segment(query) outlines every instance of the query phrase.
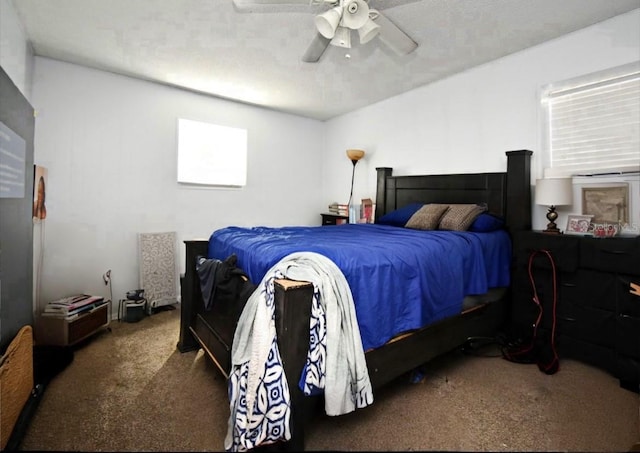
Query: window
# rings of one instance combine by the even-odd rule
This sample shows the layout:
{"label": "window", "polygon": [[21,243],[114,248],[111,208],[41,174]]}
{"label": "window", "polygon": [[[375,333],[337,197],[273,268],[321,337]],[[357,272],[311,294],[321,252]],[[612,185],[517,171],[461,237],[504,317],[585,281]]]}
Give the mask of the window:
{"label": "window", "polygon": [[184,119],[178,119],[178,163],[177,180],[181,183],[224,186],[246,186],[247,162],[247,130]]}
{"label": "window", "polygon": [[629,65],[552,85],[545,88],[542,97],[543,109],[545,117],[545,136],[546,148],[549,153],[549,165],[555,172],[574,175],[619,172],[631,172],[640,170],[640,62]]}

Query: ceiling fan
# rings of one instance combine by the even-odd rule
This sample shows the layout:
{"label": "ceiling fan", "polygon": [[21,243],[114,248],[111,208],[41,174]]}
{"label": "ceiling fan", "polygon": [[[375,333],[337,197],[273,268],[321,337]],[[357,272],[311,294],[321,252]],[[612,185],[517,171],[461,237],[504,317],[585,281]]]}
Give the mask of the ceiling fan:
{"label": "ceiling fan", "polygon": [[[252,10],[271,6],[296,5],[325,6],[331,8],[315,17],[316,34],[302,57],[302,62],[315,63],[320,59],[330,44],[338,47],[351,48],[351,31],[357,31],[360,43],[365,44],[377,37],[398,55],[405,55],[410,53],[418,47],[417,43],[378,10],[370,7],[369,3],[377,0],[233,0],[236,7],[240,10]],[[412,2],[405,0],[404,3]]]}

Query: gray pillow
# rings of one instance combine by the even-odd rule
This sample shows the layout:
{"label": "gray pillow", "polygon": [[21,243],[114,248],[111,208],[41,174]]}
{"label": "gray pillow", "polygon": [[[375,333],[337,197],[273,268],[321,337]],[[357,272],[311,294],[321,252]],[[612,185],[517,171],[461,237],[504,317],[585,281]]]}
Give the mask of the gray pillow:
{"label": "gray pillow", "polygon": [[486,210],[486,207],[475,205],[477,204],[454,204],[449,206],[449,208],[440,220],[438,228],[442,230],[467,231],[470,226],[479,215]]}
{"label": "gray pillow", "polygon": [[445,204],[426,204],[412,215],[405,225],[406,228],[425,230],[436,230],[443,215],[448,210],[449,206]]}

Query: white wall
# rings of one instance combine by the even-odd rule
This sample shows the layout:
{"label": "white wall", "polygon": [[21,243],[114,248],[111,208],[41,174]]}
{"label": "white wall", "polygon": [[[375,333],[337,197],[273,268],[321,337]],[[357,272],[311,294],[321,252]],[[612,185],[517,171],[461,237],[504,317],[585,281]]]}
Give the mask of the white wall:
{"label": "white wall", "polygon": [[[319,224],[321,175],[316,171],[321,164],[324,128],[321,122],[223,100],[36,56],[33,95],[37,115],[35,163],[48,168],[47,203],[40,301],[79,292],[108,295],[101,276],[108,269],[112,269],[113,298],[117,302],[127,290],[138,288],[137,233],[173,231],[178,232],[180,272],[184,271],[184,239],[209,238],[212,230],[229,225],[254,225]],[[176,126],[179,117],[248,129],[248,182],[245,188],[223,189],[186,188],[176,183]]]}
{"label": "white wall", "polygon": [[[541,174],[543,166],[539,120],[539,89],[544,85],[640,59],[640,9],[324,123],[273,112],[37,57],[32,90],[33,57],[10,0],[0,0],[1,65],[36,108],[36,163],[49,168],[48,216],[43,228],[35,231],[34,250],[45,244],[40,299],[44,301],[74,292],[106,293],[100,276],[107,269],[112,269],[114,300],[137,285],[136,233],[176,230],[180,239],[207,237],[213,229],[231,224],[252,225],[315,224],[328,203],[348,200],[352,165],[344,155],[346,148],[361,147],[368,153],[357,167],[354,200],[375,195],[375,166],[392,166],[397,174],[503,171],[506,150],[529,149],[535,151],[532,182]],[[175,184],[175,118],[179,116],[249,128],[249,185],[244,189],[184,189]],[[534,228],[544,228],[546,208],[534,207]],[[180,266],[183,271],[183,248],[180,241]],[[631,211],[640,214],[637,202]]]}
{"label": "white wall", "polygon": [[[354,193],[354,200],[375,196],[376,182],[375,167],[394,167],[394,174],[449,173],[504,171],[506,167],[505,151],[523,149],[533,150],[532,185],[542,174],[543,158],[539,94],[543,85],[640,60],[640,8],[579,31],[389,99],[327,122],[325,152],[323,156],[323,200],[348,200],[352,164],[345,157],[345,149],[356,147],[366,150],[365,158],[358,163]],[[546,207],[534,206],[533,229],[545,229]],[[580,212],[580,207],[560,208],[558,225],[564,228],[567,212]],[[640,197],[636,196],[632,210],[636,222],[640,222]],[[640,192],[637,184],[632,189],[636,195]]]}
{"label": "white wall", "polygon": [[33,67],[33,51],[20,22],[11,0],[0,0],[0,65],[27,100],[31,100],[31,90]]}

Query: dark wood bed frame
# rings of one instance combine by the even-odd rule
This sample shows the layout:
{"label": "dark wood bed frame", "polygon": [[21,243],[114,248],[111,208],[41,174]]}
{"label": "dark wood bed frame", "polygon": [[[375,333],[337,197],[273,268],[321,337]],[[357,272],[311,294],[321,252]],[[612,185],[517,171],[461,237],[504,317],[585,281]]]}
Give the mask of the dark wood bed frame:
{"label": "dark wood bed frame", "polygon": [[[377,168],[376,218],[412,202],[467,203],[486,203],[489,211],[504,218],[508,231],[512,234],[518,230],[531,230],[530,150],[507,151],[507,172],[434,175],[393,176],[391,168]],[[493,337],[505,323],[509,314],[510,295],[508,290],[500,300],[475,307],[457,316],[446,319],[390,342],[379,348],[365,353],[371,384],[375,389],[440,355],[462,346],[471,337]],[[178,348],[182,353],[202,347],[226,378],[230,371],[231,346],[220,337],[203,315],[203,304],[199,280],[195,267],[197,256],[207,256],[208,240],[186,240],[186,271],[181,280],[181,320]],[[276,283],[276,324],[278,344],[288,383],[297,383],[306,358],[309,341],[309,319],[313,286],[309,283],[281,280]],[[289,442],[273,445],[276,449],[299,451],[304,450],[304,430],[319,401],[319,397],[305,397],[296,384],[290,384],[291,404],[291,426],[292,438]]]}

